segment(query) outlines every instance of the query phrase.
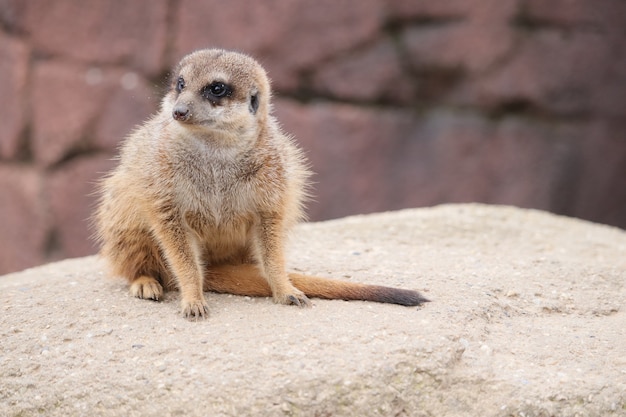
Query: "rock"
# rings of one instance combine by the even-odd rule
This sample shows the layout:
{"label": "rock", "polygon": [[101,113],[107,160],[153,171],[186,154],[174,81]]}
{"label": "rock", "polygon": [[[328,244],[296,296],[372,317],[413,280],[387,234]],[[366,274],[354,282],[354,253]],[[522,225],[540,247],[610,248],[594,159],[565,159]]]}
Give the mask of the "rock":
{"label": "rock", "polygon": [[[355,211],[370,212],[414,206],[432,205],[440,201],[488,201],[492,203],[534,207],[572,215],[576,213],[575,202],[582,182],[610,184],[608,170],[620,164],[608,163],[606,169],[589,170],[582,176],[573,168],[581,156],[576,151],[585,137],[578,124],[558,126],[513,116],[494,121],[470,112],[438,111],[424,113],[420,119],[413,118],[411,112],[389,111],[359,108],[353,106],[318,103],[305,106],[286,100],[277,100],[276,113],[286,131],[295,136],[306,151],[314,172],[313,200],[309,206],[309,215],[315,219],[322,216],[341,217]],[[610,156],[612,163],[623,157],[623,152],[613,151]],[[593,191],[585,187],[586,192],[593,193],[597,200],[607,189]],[[600,149],[586,154],[587,158],[609,151]],[[621,206],[621,199],[607,205]],[[616,199],[617,191],[610,195]]]}
{"label": "rock", "polygon": [[16,19],[19,23],[19,27],[30,35],[35,50],[43,55],[54,56],[60,54],[85,62],[97,64],[118,64],[125,63],[134,68],[154,75],[160,72],[166,44],[167,31],[167,0],[140,0],[129,2],[118,0],[88,4],[69,0],[61,0],[53,2],[23,2],[17,6]]}
{"label": "rock", "polygon": [[593,4],[583,0],[557,0],[547,3],[540,0],[528,0],[524,9],[524,17],[530,22],[545,26],[553,26],[569,28],[576,28],[586,30],[598,29],[605,21],[615,19],[622,19],[626,18],[626,7],[623,2],[616,0],[601,0]]}
{"label": "rock", "polygon": [[[410,113],[361,108],[355,106],[320,103],[305,106],[286,100],[276,100],[276,114],[287,132],[294,135],[305,150],[314,170],[313,183],[322,185],[314,187],[313,200],[308,206],[308,211],[312,218],[319,218],[322,208],[328,217],[340,217],[350,213],[350,207],[360,206],[363,212],[381,211],[384,205],[397,203],[384,200],[390,188],[387,184],[389,171],[393,170],[393,153],[396,147],[391,144],[399,140],[403,132],[411,129],[413,121]],[[324,201],[324,207],[318,206],[317,201]]]}
{"label": "rock", "polygon": [[35,159],[40,165],[48,166],[59,162],[72,154],[88,148],[88,131],[102,111],[103,104],[110,94],[110,86],[105,83],[104,73],[97,67],[90,67],[57,61],[44,61],[36,64],[33,76],[31,94],[33,128],[31,145]]}
{"label": "rock", "polygon": [[28,58],[29,50],[25,43],[18,39],[5,35],[0,31],[0,76],[0,97],[2,97],[2,107],[0,113],[0,151],[0,159],[23,157],[20,153],[20,148],[25,145],[21,143],[25,122],[25,108],[24,97],[26,92],[28,73]]}
{"label": "rock", "polygon": [[178,293],[170,292],[160,304],[129,297],[126,283],[108,278],[96,257],[64,261],[0,277],[0,415],[57,416],[92,414],[103,416],[136,415],[238,416],[242,415],[311,416],[573,416],[625,415],[626,389],[624,352],[626,347],[626,231],[531,210],[481,205],[452,205],[356,217],[299,226],[288,248],[289,266],[300,271],[356,281],[419,289],[433,301],[419,309],[373,303],[315,300],[312,309],[275,305],[269,299],[207,294],[212,316],[205,322],[188,322],[179,316]]}
{"label": "rock", "polygon": [[262,4],[246,3],[245,8],[237,3],[226,3],[214,0],[199,3],[183,0],[179,9],[178,24],[179,31],[176,40],[176,51],[172,65],[185,54],[194,49],[210,47],[221,47],[240,50],[254,55],[269,72],[274,88],[280,91],[291,91],[298,88],[300,72],[310,71],[312,66],[360,44],[374,39],[383,22],[382,3],[375,0],[353,0],[338,2],[330,0],[318,1],[314,3],[277,0]]}
{"label": "rock", "polygon": [[[545,31],[530,36],[523,40],[515,56],[504,65],[476,85],[484,105],[492,107],[505,103],[519,102],[544,112],[566,116],[587,115],[594,112],[595,92],[601,91],[599,85],[603,84],[602,75],[606,70],[611,57],[611,45],[606,43],[601,36],[593,33],[577,32],[567,37],[556,31]],[[583,60],[586,65],[578,65]]]}
{"label": "rock", "polygon": [[51,227],[50,218],[46,212],[47,208],[43,198],[43,182],[40,174],[35,168],[10,164],[0,164],[0,214],[0,249],[0,263],[6,270],[18,270],[37,265],[46,261],[45,255],[49,231]]}
{"label": "rock", "polygon": [[459,17],[467,14],[470,8],[464,6],[468,5],[468,2],[460,1],[432,2],[417,0],[388,0],[388,6],[390,15],[395,18],[421,18],[427,15],[429,18],[438,17]]}
{"label": "rock", "polygon": [[120,142],[138,126],[139,121],[145,120],[156,110],[162,94],[149,87],[144,79],[134,72],[119,73],[119,82],[109,100],[105,104],[96,126],[92,141],[95,147],[111,152],[117,152]]}
{"label": "rock", "polygon": [[404,33],[404,41],[407,45],[408,57],[414,67],[420,71],[445,69],[465,71],[470,73],[483,72],[490,68],[512,50],[515,43],[515,34],[508,22],[516,12],[517,2],[513,0],[484,0],[481,5],[476,5],[460,19],[442,18],[425,19],[425,23],[409,26]]}
{"label": "rock", "polygon": [[[53,221],[56,226],[55,233],[55,247],[49,249],[54,252],[49,256],[60,257],[72,257],[83,256],[95,253],[98,248],[94,240],[90,238],[94,231],[88,227],[96,204],[96,185],[103,176],[115,166],[116,162],[106,155],[79,157],[55,171],[46,181],[46,190],[45,194],[50,202],[50,209]],[[68,187],[68,183],[74,186]]]}
{"label": "rock", "polygon": [[[313,87],[321,95],[327,95],[334,98],[356,101],[375,102],[388,102],[409,104],[417,100],[416,89],[410,77],[404,71],[400,57],[392,40],[387,38],[365,49],[342,57],[325,65],[314,75],[312,83]],[[382,61],[386,65],[379,65]]]}

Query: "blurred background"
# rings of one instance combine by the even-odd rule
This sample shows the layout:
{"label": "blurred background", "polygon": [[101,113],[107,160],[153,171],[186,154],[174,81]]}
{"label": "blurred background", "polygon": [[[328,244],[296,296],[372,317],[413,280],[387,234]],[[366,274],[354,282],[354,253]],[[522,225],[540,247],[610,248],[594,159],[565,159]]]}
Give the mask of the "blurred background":
{"label": "blurred background", "polygon": [[171,67],[184,55],[198,48],[222,47],[250,53],[267,68],[275,90],[275,115],[306,151],[315,172],[315,200],[309,204],[310,220],[322,220],[354,214],[455,202],[481,202],[535,208],[626,228],[626,1],[620,0],[266,0],[258,3],[245,0],[0,0],[0,274],[54,260],[96,253],[87,222],[94,205],[94,182],[112,167],[119,140],[156,110]]}

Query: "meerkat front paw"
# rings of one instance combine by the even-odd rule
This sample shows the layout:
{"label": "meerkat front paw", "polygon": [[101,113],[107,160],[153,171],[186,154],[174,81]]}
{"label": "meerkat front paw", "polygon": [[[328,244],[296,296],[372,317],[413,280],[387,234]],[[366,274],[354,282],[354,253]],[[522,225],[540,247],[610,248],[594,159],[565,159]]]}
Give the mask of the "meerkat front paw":
{"label": "meerkat front paw", "polygon": [[303,308],[312,306],[311,302],[307,296],[303,292],[299,290],[292,286],[292,290],[281,294],[276,294],[273,296],[274,302],[287,305],[294,305]]}
{"label": "meerkat front paw", "polygon": [[133,281],[130,287],[130,294],[135,297],[143,299],[150,299],[158,301],[162,298],[163,294],[163,288],[159,282],[155,279],[151,277],[145,276],[141,276]]}
{"label": "meerkat front paw", "polygon": [[183,317],[191,320],[206,319],[209,315],[209,310],[208,305],[204,299],[189,301],[183,300],[181,304],[181,310]]}

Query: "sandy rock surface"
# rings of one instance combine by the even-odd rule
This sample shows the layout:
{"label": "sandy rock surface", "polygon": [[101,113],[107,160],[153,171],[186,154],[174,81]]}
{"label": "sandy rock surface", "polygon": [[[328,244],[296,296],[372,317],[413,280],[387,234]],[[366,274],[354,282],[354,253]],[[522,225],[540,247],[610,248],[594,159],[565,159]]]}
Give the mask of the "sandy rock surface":
{"label": "sandy rock surface", "polygon": [[177,292],[168,293],[161,303],[130,298],[124,281],[108,278],[98,257],[69,260],[0,277],[0,416],[11,416],[385,416],[626,416],[626,231],[535,211],[479,205],[451,205],[355,217],[300,226],[289,245],[289,268],[325,276],[420,290],[433,301],[420,309],[372,303],[316,300],[310,310],[274,304],[269,299],[207,294],[212,316],[204,322],[190,322],[180,317]]}

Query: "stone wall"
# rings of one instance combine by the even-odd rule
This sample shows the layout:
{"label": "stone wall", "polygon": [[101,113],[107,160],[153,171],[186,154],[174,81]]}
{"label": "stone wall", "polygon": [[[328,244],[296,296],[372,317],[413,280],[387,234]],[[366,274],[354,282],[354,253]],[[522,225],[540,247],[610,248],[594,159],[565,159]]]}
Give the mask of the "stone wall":
{"label": "stone wall", "polygon": [[286,130],[294,134],[307,152],[316,173],[315,201],[310,204],[310,217],[315,220],[360,213],[449,202],[478,201],[532,207],[626,227],[626,3],[621,0],[364,0],[272,1],[114,0],[0,0],[0,274],[55,259],[95,253],[87,222],[93,207],[93,182],[116,163],[111,159],[121,138],[156,109],[171,66],[184,54],[200,47],[219,46],[249,52],[267,67],[276,91],[275,112]]}

